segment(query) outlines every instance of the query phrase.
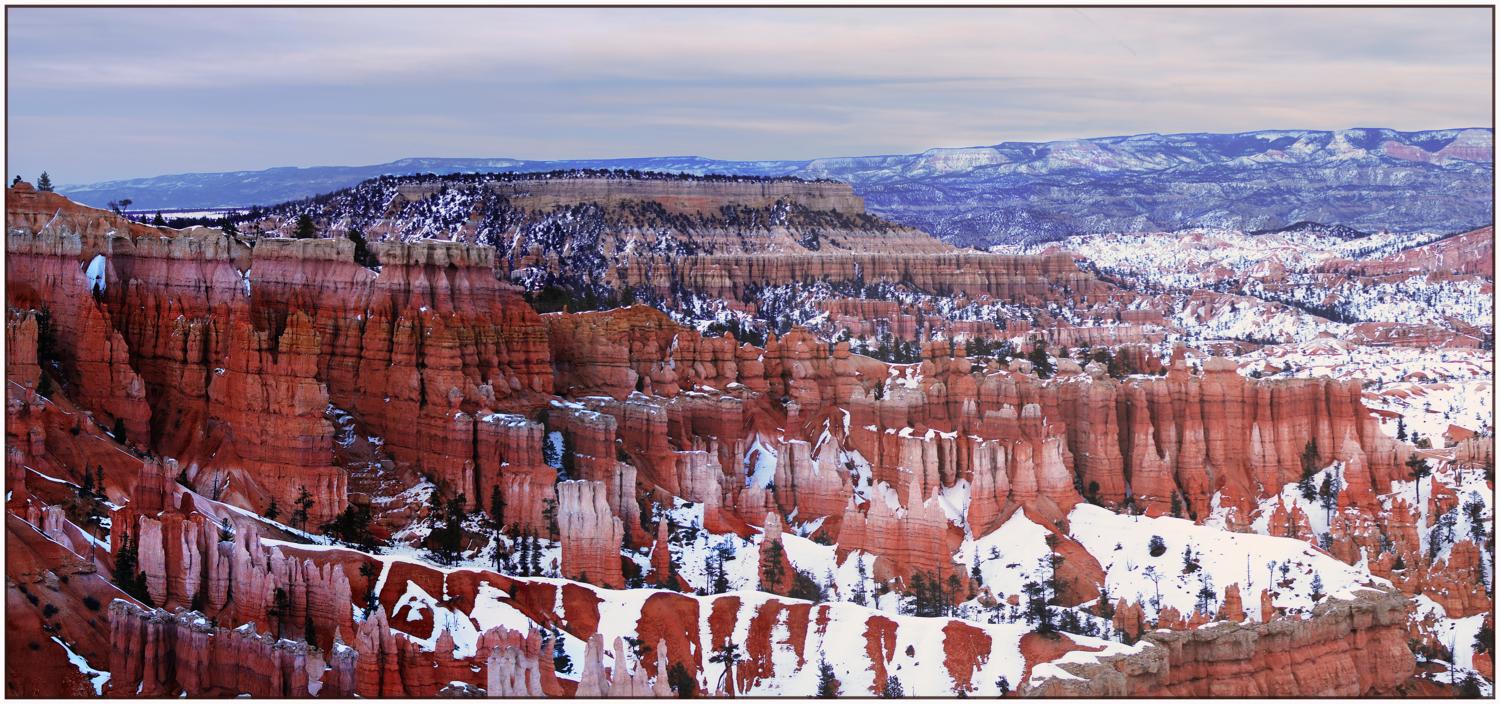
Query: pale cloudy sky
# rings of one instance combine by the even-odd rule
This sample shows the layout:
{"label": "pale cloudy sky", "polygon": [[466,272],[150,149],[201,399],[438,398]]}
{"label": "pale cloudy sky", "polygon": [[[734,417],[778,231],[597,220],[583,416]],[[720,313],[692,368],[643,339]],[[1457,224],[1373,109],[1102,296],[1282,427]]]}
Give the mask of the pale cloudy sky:
{"label": "pale cloudy sky", "polygon": [[678,155],[747,160],[909,153],[935,148],[1132,134],[1372,127],[1417,130],[1492,125],[1493,18],[1491,8],[1357,8],[746,9],[466,8],[451,9],[121,8],[7,8],[7,172],[31,179],[46,169],[57,183],[73,184],[175,173],[382,163],[405,157],[603,158]]}

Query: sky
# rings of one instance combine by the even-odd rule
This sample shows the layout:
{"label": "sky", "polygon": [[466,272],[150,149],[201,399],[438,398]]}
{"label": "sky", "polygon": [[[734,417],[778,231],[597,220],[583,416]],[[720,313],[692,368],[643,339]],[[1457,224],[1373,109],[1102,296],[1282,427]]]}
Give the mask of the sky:
{"label": "sky", "polygon": [[404,8],[8,8],[7,15],[7,172],[32,180],[45,169],[55,184],[78,184],[167,174],[383,163],[406,157],[561,159],[696,155],[716,159],[751,160],[917,153],[931,148],[1157,133],[1384,127],[1405,131],[1490,126],[1493,122],[1493,20],[1490,8]]}

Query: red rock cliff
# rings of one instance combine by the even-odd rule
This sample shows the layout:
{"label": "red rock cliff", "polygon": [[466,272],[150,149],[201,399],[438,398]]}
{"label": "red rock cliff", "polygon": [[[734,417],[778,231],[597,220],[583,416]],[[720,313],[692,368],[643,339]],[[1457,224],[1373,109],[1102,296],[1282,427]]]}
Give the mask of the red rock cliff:
{"label": "red rock cliff", "polygon": [[1098,664],[1063,664],[1059,666],[1077,679],[1055,677],[1025,684],[1020,691],[1030,696],[1229,697],[1353,697],[1389,694],[1415,672],[1415,657],[1406,645],[1405,612],[1409,600],[1398,591],[1361,590],[1353,601],[1331,601],[1317,606],[1310,620],[1290,619],[1248,625],[1226,622],[1195,630],[1145,633],[1139,653],[1098,658]]}

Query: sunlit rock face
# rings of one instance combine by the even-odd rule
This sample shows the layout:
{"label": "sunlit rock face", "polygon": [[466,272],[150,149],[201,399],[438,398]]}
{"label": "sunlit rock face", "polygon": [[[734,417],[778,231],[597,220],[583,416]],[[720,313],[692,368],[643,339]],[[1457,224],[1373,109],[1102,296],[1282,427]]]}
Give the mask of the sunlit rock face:
{"label": "sunlit rock face", "polygon": [[[23,679],[37,696],[93,691],[87,667],[111,674],[109,693],[430,696],[475,688],[512,696],[663,696],[692,682],[698,693],[811,695],[825,657],[844,695],[879,694],[899,679],[911,694],[997,694],[1001,675],[1011,690],[1056,694],[1296,696],[1385,694],[1414,681],[1408,641],[1433,649],[1453,623],[1488,612],[1486,540],[1493,512],[1480,495],[1493,440],[1454,424],[1452,448],[1421,448],[1392,438],[1390,398],[1444,398],[1436,384],[1377,394],[1356,377],[1295,377],[1280,364],[1310,346],[1352,360],[1342,340],[1204,350],[1158,343],[1202,307],[1235,307],[1242,296],[1166,300],[1119,289],[1079,267],[1070,254],[1002,255],[900,246],[835,252],[756,245],[744,252],[624,255],[608,276],[651,300],[600,311],[537,313],[511,274],[571,263],[552,254],[398,236],[370,244],[381,264],[361,266],[351,240],[236,237],[212,228],[152,228],[17,185],[8,198],[7,483],[13,583],[57,596],[58,619],[16,587],[6,603],[36,629],[61,622],[68,646],[28,648],[55,677]],[[1038,587],[1070,635],[1047,638],[1025,614]],[[1079,649],[1101,655],[1078,680],[1057,674]],[[1282,562],[1218,558],[1249,539]],[[1420,452],[1435,469],[1418,493],[1407,462]],[[1296,483],[1336,479],[1336,495],[1306,499]],[[712,658],[730,639],[740,648],[730,672]],[[1171,549],[1146,557],[1148,539],[1166,536]],[[854,290],[858,279],[911,288]],[[385,554],[354,550],[359,531]],[[1057,347],[1100,344],[1096,358]],[[1406,595],[1360,591],[1387,581]],[[442,547],[449,523],[460,527],[455,547]],[[798,307],[795,326],[776,307]],[[1088,325],[1105,310],[1115,325]],[[1131,650],[1120,637],[1156,643]]]}

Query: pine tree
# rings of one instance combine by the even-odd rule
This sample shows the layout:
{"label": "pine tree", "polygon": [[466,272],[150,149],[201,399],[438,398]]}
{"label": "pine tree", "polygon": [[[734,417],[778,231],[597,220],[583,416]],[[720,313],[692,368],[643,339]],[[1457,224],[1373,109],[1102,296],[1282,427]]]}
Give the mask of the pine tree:
{"label": "pine tree", "polygon": [[1330,472],[1324,479],[1318,494],[1321,505],[1325,508],[1327,520],[1331,528],[1331,513],[1337,507],[1339,494],[1342,488],[1339,479]]}
{"label": "pine tree", "polygon": [[543,518],[549,529],[548,538],[553,540],[559,533],[557,506],[558,503],[556,498],[551,497],[543,499]]}
{"label": "pine tree", "polygon": [[542,576],[541,557],[542,551],[539,544],[539,540],[535,532],[530,532],[530,547],[528,559],[528,566],[531,576]]}
{"label": "pine tree", "polygon": [[1216,594],[1209,576],[1205,573],[1202,587],[1197,594],[1197,609],[1199,613],[1206,614],[1210,613],[1216,600]]}
{"label": "pine tree", "polygon": [[505,525],[505,517],[504,519],[506,505],[501,488],[498,482],[492,486],[489,506],[490,522],[492,527],[497,531]]}
{"label": "pine tree", "polygon": [[378,551],[374,536],[370,533],[369,526],[371,519],[369,506],[350,504],[336,518],[320,526],[323,533],[343,542],[367,551]]}
{"label": "pine tree", "polygon": [[726,640],[723,646],[717,647],[710,659],[710,663],[723,664],[725,669],[722,678],[726,683],[726,690],[732,698],[735,693],[735,684],[733,674],[734,665],[741,659],[738,645]]}
{"label": "pine tree", "polygon": [[853,591],[853,595],[852,599],[853,603],[863,606],[867,605],[867,593],[865,585],[867,574],[862,553],[857,559],[857,582]]}
{"label": "pine tree", "polygon": [[1054,371],[1054,369],[1047,352],[1045,344],[1040,339],[1033,342],[1033,350],[1029,353],[1028,358],[1032,363],[1034,369],[1040,378],[1050,378]]}
{"label": "pine tree", "polygon": [[1178,492],[1174,491],[1172,494],[1171,507],[1171,515],[1176,518],[1181,518],[1182,512],[1182,502]]}
{"label": "pine tree", "polygon": [[53,185],[47,172],[43,171],[37,180],[36,189],[43,192],[52,192],[54,189]]}
{"label": "pine tree", "polygon": [[516,541],[515,552],[515,572],[520,576],[529,576],[529,539],[530,531],[520,534]]}
{"label": "pine tree", "polygon": [[779,589],[785,577],[785,570],[782,563],[784,556],[784,549],[779,541],[773,541],[766,548],[761,567],[762,579],[774,589]]}
{"label": "pine tree", "polygon": [[1399,441],[1405,442],[1408,438],[1407,430],[1404,421],[1404,417],[1398,417],[1398,425],[1396,437]]}
{"label": "pine tree", "polygon": [[313,239],[319,236],[316,226],[310,214],[304,213],[298,216],[293,237],[299,239]]}
{"label": "pine tree", "polygon": [[1482,690],[1478,676],[1472,671],[1468,671],[1461,681],[1457,694],[1458,698],[1478,698],[1482,696]]}
{"label": "pine tree", "polygon": [[273,497],[264,514],[265,519],[274,521],[281,514],[281,510],[278,505],[274,497]]}
{"label": "pine tree", "polygon": [[364,595],[365,605],[362,610],[367,618],[374,610],[378,604],[375,589],[376,582],[381,570],[379,563],[373,562],[366,562],[361,564],[359,571],[360,576],[365,580],[366,588]]}
{"label": "pine tree", "polygon": [[1299,490],[1304,499],[1310,501],[1314,500],[1317,495],[1313,482],[1313,477],[1319,472],[1319,454],[1316,439],[1312,438],[1307,441],[1300,459],[1302,474],[1298,484]]}
{"label": "pine tree", "polygon": [[22,178],[20,175],[16,175],[13,180],[10,187],[13,188],[17,186],[18,184],[22,182]]}
{"label": "pine tree", "polygon": [[135,540],[128,534],[122,538],[120,548],[115,559],[114,582],[122,591],[149,607],[155,606],[148,592],[146,575],[139,570],[138,546]]}
{"label": "pine tree", "polygon": [[879,695],[880,698],[904,698],[904,693],[903,688],[898,676],[893,674],[887,676],[886,680]]}
{"label": "pine tree", "polygon": [[299,488],[299,494],[294,503],[296,507],[292,514],[292,522],[294,526],[298,526],[305,530],[310,510],[315,503],[305,484]]}
{"label": "pine tree", "polygon": [[82,485],[80,491],[84,496],[93,496],[95,491],[95,480],[93,475],[91,466],[86,464],[85,468],[85,472]]}
{"label": "pine tree", "polygon": [[1163,539],[1158,535],[1153,535],[1149,541],[1148,546],[1151,557],[1158,557],[1165,553],[1166,547]]}
{"label": "pine tree", "polygon": [[818,668],[818,683],[817,698],[835,698],[839,696],[840,684],[836,678],[833,668],[820,653],[820,658]]}
{"label": "pine tree", "polygon": [[572,433],[564,433],[563,438],[561,460],[561,466],[564,474],[570,478],[576,476],[575,453],[575,449],[573,437]]}
{"label": "pine tree", "polygon": [[445,503],[436,491],[429,498],[432,516],[436,526],[428,535],[427,544],[434,558],[444,564],[453,564],[460,556],[464,534],[462,523],[465,517],[466,496],[461,494]]}
{"label": "pine tree", "polygon": [[346,238],[355,244],[354,262],[365,267],[374,267],[380,264],[378,258],[369,250],[367,241],[358,228],[351,228],[346,234]]}
{"label": "pine tree", "polygon": [[[554,668],[557,673],[568,674],[572,672],[573,666],[571,659],[562,644],[561,634],[554,623],[551,635],[553,641],[554,651]],[[616,667],[623,667],[623,663],[618,663]]]}
{"label": "pine tree", "polygon": [[721,592],[716,591],[716,584],[722,572],[722,566],[714,554],[710,554],[705,564],[706,581],[709,585],[709,592],[716,594]]}
{"label": "pine tree", "polygon": [[544,439],[542,451],[542,456],[544,464],[555,469],[561,469],[563,465],[562,455],[560,449],[552,441],[552,433],[549,432]]}
{"label": "pine tree", "polygon": [[1411,471],[1413,477],[1416,482],[1417,504],[1418,508],[1422,505],[1421,494],[1421,480],[1431,475],[1432,471],[1426,460],[1418,457],[1415,453],[1411,453],[1405,464]]}
{"label": "pine tree", "polygon": [[156,212],[151,225],[158,227],[162,227],[166,226],[166,222],[159,210],[158,212]]}
{"label": "pine tree", "polygon": [[1107,368],[1107,374],[1114,378],[1121,378],[1135,374],[1137,371],[1133,358],[1128,350],[1121,350],[1120,354],[1111,356]]}
{"label": "pine tree", "polygon": [[272,604],[268,609],[266,613],[268,617],[276,619],[278,638],[284,629],[282,619],[290,615],[291,606],[288,593],[281,587],[275,588]]}
{"label": "pine tree", "polygon": [[304,640],[310,645],[317,646],[317,636],[315,626],[311,614],[309,613],[305,616],[304,623]]}
{"label": "pine tree", "polygon": [[920,616],[931,616],[930,609],[930,603],[928,599],[929,589],[925,573],[917,570],[911,577],[909,595],[911,599],[909,607],[904,606],[902,613]]}
{"label": "pine tree", "polygon": [[672,664],[668,671],[667,676],[669,685],[679,698],[693,698],[697,688],[697,682],[688,672],[680,660]]}

